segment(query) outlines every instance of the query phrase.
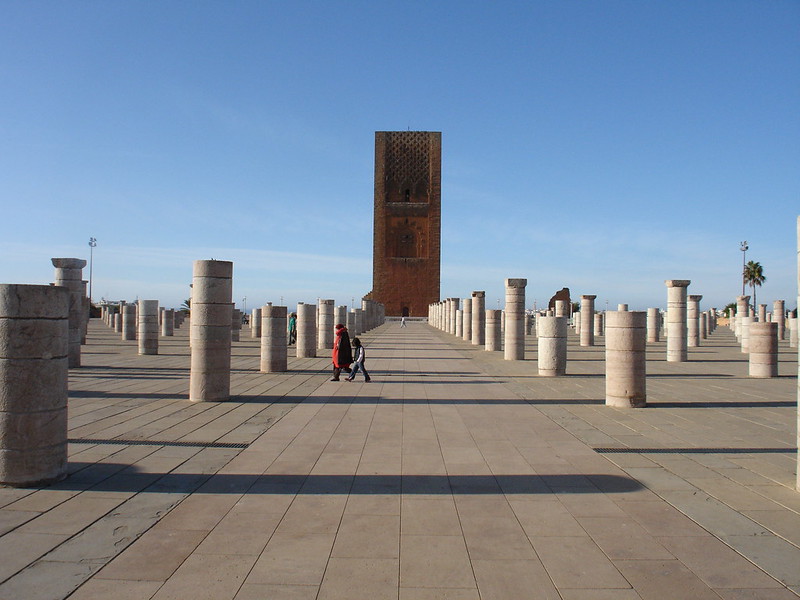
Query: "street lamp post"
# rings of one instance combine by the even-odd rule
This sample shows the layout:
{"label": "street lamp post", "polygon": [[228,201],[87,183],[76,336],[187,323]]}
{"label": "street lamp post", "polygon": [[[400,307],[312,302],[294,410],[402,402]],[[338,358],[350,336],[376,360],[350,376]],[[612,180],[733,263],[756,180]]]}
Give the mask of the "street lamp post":
{"label": "street lamp post", "polygon": [[90,307],[92,302],[92,283],[93,261],[93,248],[97,246],[97,241],[95,237],[90,237],[88,244],[90,248],[90,259],[89,264],[90,268],[89,277],[89,289]]}
{"label": "street lamp post", "polygon": [[741,241],[740,244],[740,249],[743,254],[743,258],[742,281],[742,296],[746,295],[745,294],[745,279],[746,257],[746,252],[749,248],[747,241]]}

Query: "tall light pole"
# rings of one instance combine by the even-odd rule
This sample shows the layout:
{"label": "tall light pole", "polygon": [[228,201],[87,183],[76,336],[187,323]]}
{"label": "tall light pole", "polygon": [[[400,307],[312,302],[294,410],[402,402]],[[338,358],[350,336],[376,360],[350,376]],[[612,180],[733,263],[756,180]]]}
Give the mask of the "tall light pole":
{"label": "tall light pole", "polygon": [[93,260],[93,248],[97,246],[97,241],[95,237],[90,237],[88,244],[90,248],[90,259],[89,264],[90,268],[89,279],[89,289],[90,307],[92,302],[92,282]]}
{"label": "tall light pole", "polygon": [[749,248],[747,241],[741,241],[740,244],[740,249],[743,254],[743,258],[742,281],[742,296],[746,295],[745,294],[745,279],[746,257],[746,252]]}

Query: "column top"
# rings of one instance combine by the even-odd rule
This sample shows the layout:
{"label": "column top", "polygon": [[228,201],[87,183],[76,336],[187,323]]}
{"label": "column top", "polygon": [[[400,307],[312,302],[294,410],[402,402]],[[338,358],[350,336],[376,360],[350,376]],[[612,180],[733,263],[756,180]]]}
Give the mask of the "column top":
{"label": "column top", "polygon": [[737,296],[737,302],[748,302],[750,298],[750,296],[749,295],[745,295],[743,296]]}
{"label": "column top", "polygon": [[86,266],[87,262],[85,259],[73,258],[51,258],[52,263],[54,267],[58,268],[73,269],[81,269]]}
{"label": "column top", "polygon": [[665,280],[665,285],[668,287],[688,287],[692,280]]}
{"label": "column top", "polygon": [[333,305],[335,301],[334,299],[320,299],[319,302],[320,305]]}
{"label": "column top", "polygon": [[485,297],[485,291],[473,291],[472,293],[472,297]]}
{"label": "column top", "polygon": [[688,298],[690,300],[699,302],[704,297],[701,295],[689,295]]}
{"label": "column top", "polygon": [[526,287],[527,283],[527,278],[507,278],[505,281],[505,287]]}
{"label": "column top", "polygon": [[594,300],[598,297],[595,295],[581,295],[581,299],[590,300]]}

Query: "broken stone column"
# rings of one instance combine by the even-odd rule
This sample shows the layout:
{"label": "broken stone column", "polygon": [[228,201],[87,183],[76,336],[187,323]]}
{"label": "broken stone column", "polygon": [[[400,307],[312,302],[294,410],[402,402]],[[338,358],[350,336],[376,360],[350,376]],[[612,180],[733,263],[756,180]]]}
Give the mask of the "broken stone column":
{"label": "broken stone column", "polygon": [[700,339],[707,339],[708,333],[708,328],[709,316],[706,312],[702,312],[700,316]]}
{"label": "broken stone column", "polygon": [[798,347],[798,319],[792,315],[788,315],[786,322],[786,328],[789,332],[789,343],[790,347]]}
{"label": "broken stone column", "polygon": [[566,374],[567,358],[567,317],[545,316],[537,318],[538,328],[538,372],[540,376],[561,376]]}
{"label": "broken stone column", "polygon": [[240,341],[240,337],[242,326],[242,311],[234,308],[232,312],[231,319],[231,341]]}
{"label": "broken stone column", "polygon": [[604,313],[599,312],[594,315],[594,334],[595,338],[604,336]]}
{"label": "broken stone column", "polygon": [[740,325],[740,335],[741,353],[749,353],[750,349],[750,328],[755,321],[755,317],[749,315],[741,318]]}
{"label": "broken stone column", "polygon": [[334,326],[334,299],[320,299],[318,302],[318,313],[319,329],[317,333],[317,350],[332,350],[333,348],[335,331]]}
{"label": "broken stone column", "polygon": [[126,304],[124,301],[119,304],[118,309],[118,315],[115,319],[115,325],[114,329],[116,333],[120,333],[121,335],[122,329],[123,311]]}
{"label": "broken stone column", "polygon": [[229,261],[205,260],[195,260],[193,265],[192,301],[191,308],[191,336],[190,401],[224,401],[230,398],[231,338],[233,308],[232,297],[232,285],[233,263]]}
{"label": "broken stone column", "polygon": [[251,312],[250,326],[251,334],[251,338],[260,339],[262,336],[262,308],[253,308]]}
{"label": "broken stone column", "polygon": [[617,407],[642,407],[646,405],[646,312],[630,311],[607,312],[606,335],[606,405]]}
{"label": "broken stone column", "polygon": [[565,300],[555,300],[555,316],[560,317],[569,317],[569,303]]}
{"label": "broken stone column", "polygon": [[55,268],[55,286],[66,287],[70,293],[69,336],[69,368],[76,368],[81,366],[81,350],[80,346],[83,338],[84,321],[88,319],[88,314],[84,314],[84,305],[83,301],[84,291],[84,285],[82,279],[82,269],[87,263],[85,259],[71,258],[51,258],[52,263]]}
{"label": "broken stone column", "polygon": [[528,280],[524,278],[507,278],[505,282],[505,319],[504,360],[524,360],[525,348],[524,317],[525,313],[525,290]]}
{"label": "broken stone column", "polygon": [[659,317],[659,308],[648,308],[646,315],[647,343],[659,342],[659,332],[660,328]]}
{"label": "broken stone column", "polygon": [[357,335],[361,335],[364,331],[364,314],[362,309],[358,308],[354,308],[353,310],[355,314],[355,319],[356,327],[354,336]]}
{"label": "broken stone column", "polygon": [[345,305],[335,306],[334,317],[334,338],[335,336],[335,325],[340,324],[345,325],[348,329],[351,338],[356,335],[347,326],[348,307]]}
{"label": "broken stone column", "polygon": [[472,298],[464,298],[462,302],[463,306],[462,339],[469,342],[471,341],[472,315]]}
{"label": "broken stone column", "polygon": [[162,316],[161,331],[161,335],[167,337],[174,336],[174,309],[168,309],[163,312]]}
{"label": "broken stone column", "polygon": [[316,307],[312,304],[301,303],[298,303],[297,318],[297,337],[296,354],[298,358],[315,358],[317,354]]}
{"label": "broken stone column", "polygon": [[67,391],[70,337],[70,312],[73,302],[71,290],[62,286],[0,284],[0,484],[18,487],[41,486],[63,479],[67,473]]}
{"label": "broken stone column", "polygon": [[597,295],[582,295],[579,317],[580,327],[580,346],[594,346],[594,302]]}
{"label": "broken stone column", "polygon": [[459,308],[456,312],[456,317],[455,336],[460,339],[463,335],[463,310]]}
{"label": "broken stone column", "polygon": [[487,309],[485,312],[485,351],[501,351],[501,329],[500,324],[501,310]]}
{"label": "broken stone column", "polygon": [[735,319],[735,334],[737,338],[741,338],[741,318],[749,315],[749,302],[750,296],[737,296],[737,305]]}
{"label": "broken stone column", "polygon": [[139,300],[137,313],[138,331],[137,337],[138,343],[138,355],[158,355],[159,327],[159,309],[158,300]]}
{"label": "broken stone column", "polygon": [[288,318],[287,307],[266,305],[260,309],[261,321],[260,371],[266,373],[287,371],[288,366],[287,349],[287,338],[286,334]]}
{"label": "broken stone column", "polygon": [[472,322],[471,329],[473,345],[483,345],[485,342],[485,320],[486,316],[485,301],[485,291],[473,291],[471,295],[472,297]]}
{"label": "broken stone column", "polygon": [[450,316],[450,320],[448,332],[454,335],[456,334],[456,329],[457,311],[459,310],[460,300],[459,298],[450,298],[449,300],[451,304],[449,318]]}
{"label": "broken stone column", "polygon": [[628,311],[628,304],[626,303],[620,303],[622,304],[618,304],[618,308],[617,312],[624,312]]}
{"label": "broken stone column", "polygon": [[778,376],[778,349],[777,324],[764,321],[749,323],[749,376],[760,378],[772,378]]}
{"label": "broken stone column", "polygon": [[356,323],[356,315],[354,310],[352,310],[346,314],[346,319],[345,324],[347,328],[351,338],[361,335],[357,332]]}
{"label": "broken stone column", "polygon": [[702,295],[689,295],[687,305],[687,347],[700,347],[700,331],[699,322],[700,314],[699,305]]}
{"label": "broken stone column", "polygon": [[773,320],[777,325],[777,335],[779,340],[785,340],[785,304],[784,300],[776,300],[773,304]]}
{"label": "broken stone column", "polygon": [[758,322],[762,322],[762,323],[767,321],[767,313],[766,308],[767,308],[766,304],[759,304],[758,309]]}
{"label": "broken stone column", "polygon": [[690,284],[690,280],[666,280],[667,292],[667,362],[684,362],[688,361],[687,318],[687,289]]}
{"label": "broken stone column", "polygon": [[136,340],[137,330],[136,304],[125,304],[122,308],[122,324],[121,339],[127,341]]}

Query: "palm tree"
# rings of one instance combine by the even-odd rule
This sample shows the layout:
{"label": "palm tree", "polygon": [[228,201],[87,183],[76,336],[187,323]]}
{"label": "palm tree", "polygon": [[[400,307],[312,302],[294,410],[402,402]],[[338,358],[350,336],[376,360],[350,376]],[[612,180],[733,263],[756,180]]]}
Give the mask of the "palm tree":
{"label": "palm tree", "polygon": [[190,314],[191,306],[191,299],[185,299],[180,309],[180,311],[184,313],[188,316]]}
{"label": "palm tree", "polygon": [[756,292],[755,288],[760,286],[766,281],[766,277],[763,274],[763,268],[759,262],[752,261],[748,261],[744,268],[743,275],[744,282],[750,286],[752,290],[753,302],[753,306],[757,311]]}

